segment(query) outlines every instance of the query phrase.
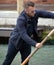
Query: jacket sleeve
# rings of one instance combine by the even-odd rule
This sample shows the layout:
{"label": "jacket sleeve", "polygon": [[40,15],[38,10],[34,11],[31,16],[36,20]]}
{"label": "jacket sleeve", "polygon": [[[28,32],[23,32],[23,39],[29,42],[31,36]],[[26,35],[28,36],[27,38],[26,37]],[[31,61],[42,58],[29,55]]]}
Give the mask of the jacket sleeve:
{"label": "jacket sleeve", "polygon": [[45,11],[40,11],[42,10],[38,11],[38,16],[44,18],[53,18],[54,20],[54,13],[49,12]]}
{"label": "jacket sleeve", "polygon": [[30,38],[28,34],[27,35],[27,31],[25,27],[25,22],[26,20],[24,18],[20,17],[17,21],[17,25],[21,38],[27,43],[33,46],[35,46],[37,42]]}

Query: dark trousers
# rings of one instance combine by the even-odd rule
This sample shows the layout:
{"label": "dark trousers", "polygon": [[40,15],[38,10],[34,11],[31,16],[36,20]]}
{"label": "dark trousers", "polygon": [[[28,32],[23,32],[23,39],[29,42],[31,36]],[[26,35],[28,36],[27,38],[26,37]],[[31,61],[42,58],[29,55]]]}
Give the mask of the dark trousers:
{"label": "dark trousers", "polygon": [[[19,50],[21,54],[21,57],[22,61],[21,61],[22,63],[29,54],[30,54],[31,50],[31,46],[25,43],[22,43],[21,47],[18,49],[16,49],[14,45],[11,43],[8,44],[8,49],[7,53],[6,58],[3,63],[2,65],[11,65],[12,62],[14,58],[18,52]],[[28,65],[28,64],[29,63],[25,64]]]}

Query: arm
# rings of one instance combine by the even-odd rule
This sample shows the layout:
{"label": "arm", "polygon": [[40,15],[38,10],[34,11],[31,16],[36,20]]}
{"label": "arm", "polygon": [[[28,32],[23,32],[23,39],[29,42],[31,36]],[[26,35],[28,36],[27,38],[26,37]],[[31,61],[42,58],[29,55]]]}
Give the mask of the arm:
{"label": "arm", "polygon": [[49,12],[45,11],[40,11],[42,10],[38,11],[38,17],[47,18],[53,18],[54,20],[54,13]]}
{"label": "arm", "polygon": [[29,34],[28,36],[27,31],[25,27],[25,22],[26,20],[20,17],[17,21],[17,25],[21,38],[27,43],[33,46],[37,45],[36,44],[36,41],[35,41],[29,37]]}

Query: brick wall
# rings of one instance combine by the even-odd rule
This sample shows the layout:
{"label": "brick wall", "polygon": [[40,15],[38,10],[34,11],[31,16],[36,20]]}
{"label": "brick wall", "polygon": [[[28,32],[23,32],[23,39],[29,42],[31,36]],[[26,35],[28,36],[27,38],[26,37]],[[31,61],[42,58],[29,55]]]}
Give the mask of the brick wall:
{"label": "brick wall", "polygon": [[[40,9],[43,10],[41,9],[45,10],[54,11],[54,0],[30,0],[31,1],[35,2],[36,4],[36,9]],[[28,2],[29,0],[24,0],[24,3]]]}
{"label": "brick wall", "polygon": [[[0,0],[0,10],[17,10],[17,0]],[[26,3],[27,1],[33,1],[33,2],[36,2],[37,4],[52,4],[50,6],[48,5],[45,7],[42,6],[40,7],[40,5],[37,6],[37,8],[46,9],[47,10],[49,8],[49,10],[53,10],[54,11],[54,0],[24,0],[24,3]],[[53,4],[53,5],[52,5]]]}
{"label": "brick wall", "polygon": [[54,4],[54,0],[35,0],[36,3],[47,4]]}
{"label": "brick wall", "polygon": [[[54,4],[54,0],[30,0],[31,1],[38,3],[40,3],[45,4],[43,3],[49,4],[47,3],[51,4]],[[0,4],[16,4],[17,2],[17,0],[0,0]],[[25,2],[30,1],[28,0],[24,0]]]}
{"label": "brick wall", "polygon": [[16,4],[16,1],[18,0],[0,0],[0,4]]}
{"label": "brick wall", "polygon": [[[54,0],[29,0],[31,1],[42,4],[54,4]],[[30,1],[28,0],[24,0],[24,2]]]}
{"label": "brick wall", "polygon": [[0,10],[17,10],[17,3],[16,5],[17,1],[18,0],[0,0]]}

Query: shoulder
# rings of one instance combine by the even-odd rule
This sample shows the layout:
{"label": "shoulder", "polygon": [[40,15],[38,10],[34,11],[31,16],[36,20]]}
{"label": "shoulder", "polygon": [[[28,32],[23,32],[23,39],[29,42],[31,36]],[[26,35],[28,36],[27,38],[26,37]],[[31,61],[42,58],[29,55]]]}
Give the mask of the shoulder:
{"label": "shoulder", "polygon": [[21,12],[18,18],[17,19],[17,24],[25,24],[26,22],[26,16],[24,15],[27,15],[23,12],[25,11]]}
{"label": "shoulder", "polygon": [[19,16],[18,19],[25,20],[26,19],[25,14],[25,13],[26,12],[22,11]]}
{"label": "shoulder", "polygon": [[36,13],[43,13],[47,11],[44,10],[35,10]]}
{"label": "shoulder", "polygon": [[27,22],[29,18],[27,14],[23,11],[22,11],[19,16],[17,20],[21,20],[22,21]]}

